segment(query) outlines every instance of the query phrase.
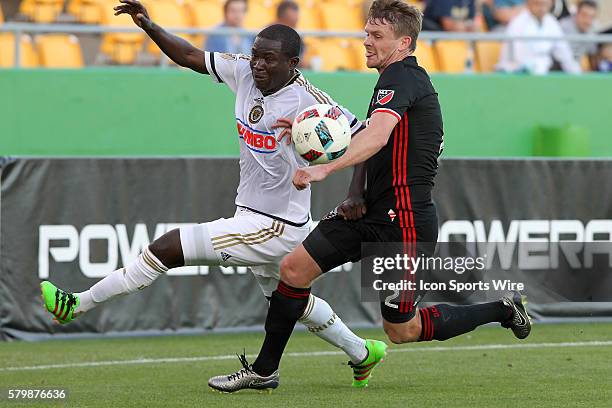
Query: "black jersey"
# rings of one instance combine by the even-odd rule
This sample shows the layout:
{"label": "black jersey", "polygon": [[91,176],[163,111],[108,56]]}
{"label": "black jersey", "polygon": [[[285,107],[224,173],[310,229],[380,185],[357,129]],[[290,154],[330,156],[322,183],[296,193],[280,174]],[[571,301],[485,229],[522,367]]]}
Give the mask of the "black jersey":
{"label": "black jersey", "polygon": [[376,222],[392,223],[404,228],[422,224],[431,213],[432,208],[431,193],[438,165],[438,159],[443,146],[443,131],[442,116],[437,94],[426,71],[418,65],[415,57],[409,56],[403,60],[391,64],[383,72],[376,84],[368,112],[368,119],[374,112],[382,112],[395,116],[399,121],[395,127],[387,144],[366,162],[367,170],[367,189],[366,193],[367,219]]}

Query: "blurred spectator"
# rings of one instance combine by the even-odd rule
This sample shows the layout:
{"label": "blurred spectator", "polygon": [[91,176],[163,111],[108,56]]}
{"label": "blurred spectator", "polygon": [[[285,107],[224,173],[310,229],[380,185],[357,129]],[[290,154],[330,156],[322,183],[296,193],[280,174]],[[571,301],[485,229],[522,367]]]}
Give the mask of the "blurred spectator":
{"label": "blurred spectator", "polygon": [[606,43],[599,46],[599,53],[598,58],[597,69],[599,72],[612,73],[612,43]]}
{"label": "blurred spectator", "polygon": [[[597,3],[593,0],[581,0],[578,4],[575,15],[566,17],[559,22],[565,34],[573,35],[578,34],[586,34],[594,32],[594,24],[597,13]],[[591,43],[570,42],[574,57],[578,62],[586,55],[595,55],[597,51],[597,48],[595,44]]]}
{"label": "blurred spectator", "polygon": [[299,20],[299,5],[295,2],[291,0],[285,0],[280,3],[277,8],[276,16],[277,18],[276,23],[285,25],[295,29]]}
{"label": "blurred spectator", "polygon": [[[612,43],[603,43],[605,44],[600,44],[598,48],[599,50],[597,58],[597,70],[601,72],[612,73]],[[612,28],[610,28],[600,33],[601,34],[612,34]]]}
{"label": "blurred spectator", "polygon": [[[290,27],[296,29],[299,19],[299,5],[295,1],[289,0],[283,0],[277,7],[276,16],[276,20],[275,24],[282,24]],[[303,39],[301,39],[300,56],[300,62],[298,66],[300,68],[309,68],[308,64],[306,64],[304,60],[305,46]]]}
{"label": "blurred spectator", "polygon": [[[210,35],[207,40],[205,49],[208,51],[225,52],[240,54],[250,54],[253,42],[253,38],[249,36],[229,35]],[[224,4],[224,22],[216,27],[221,28],[243,28],[243,25],[247,10],[247,4],[246,0],[227,0]]]}
{"label": "blurred spectator", "polygon": [[423,30],[428,31],[450,31],[461,32],[474,31],[475,4],[475,0],[429,0],[426,5],[424,14],[423,25]]}
{"label": "blurred spectator", "polygon": [[517,16],[524,8],[525,0],[485,0],[483,3],[483,14],[487,23],[489,30],[493,30],[500,31],[504,30],[511,20]]}
{"label": "blurred spectator", "polygon": [[507,36],[526,36],[559,37],[560,39],[556,41],[543,40],[539,41],[513,41],[504,43],[498,67],[501,71],[512,72],[527,72],[535,74],[545,74],[549,72],[553,64],[553,56],[565,72],[574,73],[581,73],[580,64],[574,58],[569,44],[563,38],[563,33],[559,23],[550,12],[552,0],[527,0],[525,9],[511,21],[506,30]]}
{"label": "blurred spectator", "polygon": [[551,14],[560,20],[561,19],[570,16],[570,12],[565,0],[553,0],[553,4],[551,10]]}

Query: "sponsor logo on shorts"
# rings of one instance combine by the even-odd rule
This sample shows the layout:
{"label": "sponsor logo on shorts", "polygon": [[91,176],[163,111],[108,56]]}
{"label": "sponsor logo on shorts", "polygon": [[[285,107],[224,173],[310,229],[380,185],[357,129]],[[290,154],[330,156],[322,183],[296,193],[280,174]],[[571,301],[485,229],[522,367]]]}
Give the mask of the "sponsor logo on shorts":
{"label": "sponsor logo on shorts", "polygon": [[221,252],[220,254],[222,259],[224,262],[231,258],[232,256],[229,254],[225,252]]}

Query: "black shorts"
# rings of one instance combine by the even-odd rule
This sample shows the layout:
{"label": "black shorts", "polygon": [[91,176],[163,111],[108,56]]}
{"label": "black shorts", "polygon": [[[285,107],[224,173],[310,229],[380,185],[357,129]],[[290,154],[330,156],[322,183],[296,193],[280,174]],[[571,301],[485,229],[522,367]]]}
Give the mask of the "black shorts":
{"label": "black shorts", "polygon": [[[392,224],[385,224],[368,222],[367,218],[354,221],[346,221],[339,217],[333,217],[322,220],[303,242],[305,248],[324,273],[347,262],[357,262],[368,255],[362,253],[362,243],[387,242],[406,242],[406,237],[411,236],[411,242],[417,243],[416,248],[427,256],[432,256],[435,250],[435,243],[437,242],[438,226],[437,216],[434,209],[433,214],[421,220],[407,234],[406,229]],[[381,311],[384,319],[392,323],[403,323],[413,318],[416,312],[416,307],[424,295],[422,292],[406,290],[381,300]]]}

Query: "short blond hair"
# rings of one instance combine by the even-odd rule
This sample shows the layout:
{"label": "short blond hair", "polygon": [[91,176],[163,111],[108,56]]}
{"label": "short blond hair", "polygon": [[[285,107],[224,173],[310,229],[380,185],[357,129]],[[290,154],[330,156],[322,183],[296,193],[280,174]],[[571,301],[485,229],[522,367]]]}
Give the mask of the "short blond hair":
{"label": "short blond hair", "polygon": [[416,43],[418,36],[422,29],[423,14],[419,9],[400,0],[375,0],[369,10],[367,18],[367,21],[373,23],[388,23],[393,27],[393,31],[397,37],[404,36],[408,36],[412,38],[412,42],[410,51],[416,50]]}

